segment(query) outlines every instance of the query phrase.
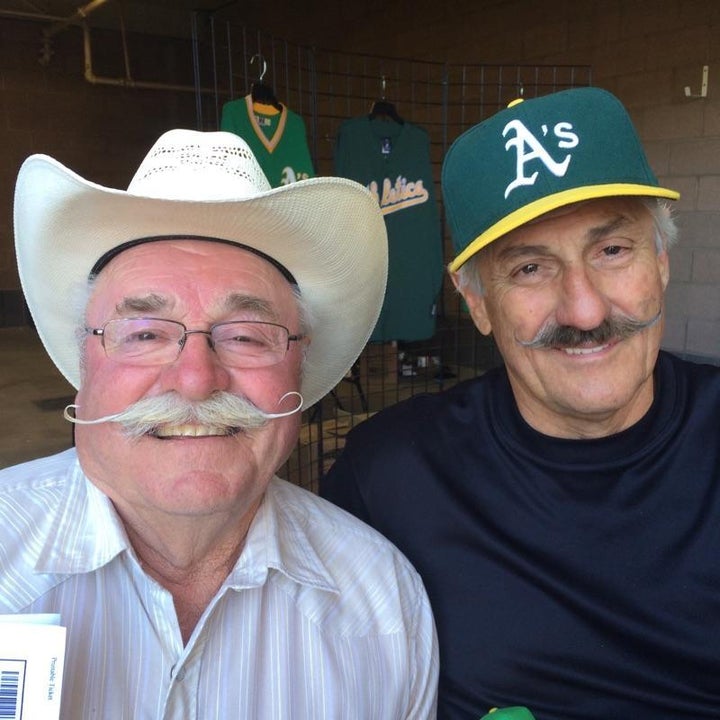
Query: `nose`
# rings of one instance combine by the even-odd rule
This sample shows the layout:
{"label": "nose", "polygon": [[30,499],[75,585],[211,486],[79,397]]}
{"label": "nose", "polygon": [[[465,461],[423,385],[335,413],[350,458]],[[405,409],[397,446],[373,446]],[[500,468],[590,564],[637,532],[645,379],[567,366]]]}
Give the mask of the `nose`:
{"label": "nose", "polygon": [[204,331],[188,331],[181,342],[181,348],[178,356],[174,362],[166,366],[163,371],[163,385],[165,390],[174,390],[189,400],[203,400],[219,390],[228,390],[230,382],[230,375],[227,369],[220,363],[217,355],[212,347],[212,342],[209,333]]}
{"label": "nose", "polygon": [[559,298],[556,313],[556,321],[561,325],[570,326],[584,330],[590,330],[600,325],[607,317],[610,311],[610,304],[598,283],[596,278],[583,266],[571,266],[564,269],[561,277]]}

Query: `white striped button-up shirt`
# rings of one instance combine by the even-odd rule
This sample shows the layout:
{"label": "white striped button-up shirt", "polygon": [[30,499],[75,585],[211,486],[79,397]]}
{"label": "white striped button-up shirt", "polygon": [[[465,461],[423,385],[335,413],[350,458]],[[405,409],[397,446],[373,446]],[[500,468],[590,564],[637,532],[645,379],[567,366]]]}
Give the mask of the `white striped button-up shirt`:
{"label": "white striped button-up shirt", "polygon": [[276,478],[269,486],[235,567],[204,613],[187,644],[183,644],[171,594],[143,572],[111,502],[82,473],[74,450],[0,471],[0,613],[59,613],[68,633],[61,713],[64,720],[244,719],[357,720],[425,719],[435,717],[438,664],[436,636],[428,601],[419,576],[400,553],[375,531],[309,492]]}

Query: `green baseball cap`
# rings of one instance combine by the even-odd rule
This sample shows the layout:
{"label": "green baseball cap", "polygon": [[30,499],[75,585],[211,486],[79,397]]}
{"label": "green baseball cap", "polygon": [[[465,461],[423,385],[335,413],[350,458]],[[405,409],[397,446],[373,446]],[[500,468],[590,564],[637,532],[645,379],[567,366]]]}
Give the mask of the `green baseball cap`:
{"label": "green baseball cap", "polygon": [[599,88],[586,87],[572,89],[529,100],[516,100],[505,109],[468,130],[455,140],[445,158],[442,170],[442,189],[446,212],[456,253],[449,269],[454,272],[483,247],[514,229],[556,208],[583,200],[614,196],[651,196],[677,200],[680,193],[661,187],[649,166],[637,134],[625,109],[615,96]]}

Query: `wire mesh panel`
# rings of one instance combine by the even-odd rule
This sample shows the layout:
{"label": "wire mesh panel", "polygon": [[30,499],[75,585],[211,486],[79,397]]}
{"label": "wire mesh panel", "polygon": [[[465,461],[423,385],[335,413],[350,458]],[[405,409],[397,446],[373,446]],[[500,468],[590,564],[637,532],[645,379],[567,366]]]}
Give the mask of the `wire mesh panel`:
{"label": "wire mesh panel", "polygon": [[[592,85],[590,66],[461,65],[330,51],[299,46],[265,32],[227,23],[211,24],[204,33],[197,33],[196,74],[198,85],[215,89],[210,93],[198,91],[198,126],[203,129],[218,129],[223,104],[249,94],[256,81],[271,86],[277,98],[305,120],[308,144],[317,175],[334,175],[334,153],[339,127],[347,119],[367,115],[378,100],[391,104],[400,117],[425,129],[429,135],[431,167],[441,216],[440,170],[448,146],[465,130],[521,97],[532,98],[571,87]],[[437,392],[478,375],[502,361],[492,341],[476,332],[466,308],[446,278],[437,301],[436,331],[431,339],[413,342],[369,343],[355,365],[331,393],[304,413],[299,443],[281,474],[288,479],[312,490],[341,450],[348,431],[356,424],[386,406],[421,392]],[[443,244],[443,257],[447,263],[453,256],[446,231],[438,241]]]}

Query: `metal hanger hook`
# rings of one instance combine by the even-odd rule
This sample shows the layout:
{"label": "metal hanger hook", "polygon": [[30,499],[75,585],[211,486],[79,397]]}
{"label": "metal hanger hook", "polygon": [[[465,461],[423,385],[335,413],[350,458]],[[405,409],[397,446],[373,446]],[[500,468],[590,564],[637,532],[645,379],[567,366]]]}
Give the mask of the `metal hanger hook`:
{"label": "metal hanger hook", "polygon": [[258,62],[262,62],[262,70],[259,75],[258,79],[262,82],[266,73],[267,69],[267,63],[263,56],[259,53],[252,56],[250,60],[251,65],[257,57]]}

